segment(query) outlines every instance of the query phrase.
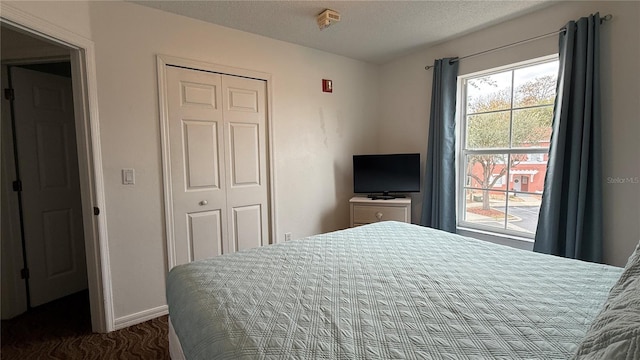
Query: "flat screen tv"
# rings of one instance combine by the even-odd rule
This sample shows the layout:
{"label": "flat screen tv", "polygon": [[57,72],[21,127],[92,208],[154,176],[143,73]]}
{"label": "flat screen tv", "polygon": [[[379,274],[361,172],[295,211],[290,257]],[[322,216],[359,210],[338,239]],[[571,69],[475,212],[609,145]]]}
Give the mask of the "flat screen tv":
{"label": "flat screen tv", "polygon": [[409,154],[360,155],[353,155],[354,193],[361,194],[368,194],[369,197],[376,199],[389,199],[397,197],[404,197],[398,193],[420,192],[420,154],[416,153]]}

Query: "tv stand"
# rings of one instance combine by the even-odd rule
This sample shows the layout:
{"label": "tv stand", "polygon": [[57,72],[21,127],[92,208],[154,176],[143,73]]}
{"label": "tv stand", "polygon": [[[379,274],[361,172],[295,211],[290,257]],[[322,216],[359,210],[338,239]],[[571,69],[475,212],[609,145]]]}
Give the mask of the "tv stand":
{"label": "tv stand", "polygon": [[391,220],[410,223],[411,221],[411,198],[407,198],[384,200],[378,200],[362,196],[356,196],[350,199],[350,223],[351,227],[387,220]]}

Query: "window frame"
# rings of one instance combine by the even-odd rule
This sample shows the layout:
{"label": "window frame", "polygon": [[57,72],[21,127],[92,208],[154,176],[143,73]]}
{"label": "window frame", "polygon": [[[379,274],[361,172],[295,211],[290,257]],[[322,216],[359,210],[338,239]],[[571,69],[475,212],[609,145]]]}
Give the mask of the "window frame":
{"label": "window frame", "polygon": [[[545,56],[462,75],[458,77],[458,81],[456,121],[457,126],[456,137],[457,144],[456,149],[456,207],[457,229],[466,232],[479,233],[498,238],[508,238],[522,241],[533,242],[536,233],[529,233],[503,228],[499,228],[476,223],[464,220],[466,208],[465,204],[467,191],[471,186],[467,185],[467,156],[478,154],[540,154],[544,157],[549,151],[549,147],[542,148],[530,147],[511,147],[511,143],[507,148],[473,149],[466,149],[467,125],[467,81],[476,78],[524,68],[559,60],[558,54]],[[509,193],[542,195],[534,192],[509,190],[510,179],[513,175],[507,161],[507,172],[503,175],[506,182],[506,190],[494,190],[507,194],[505,201],[505,209],[509,209]],[[515,89],[511,86],[511,103],[510,108],[505,110],[510,111],[509,132],[513,125],[513,93]],[[537,105],[524,108],[526,109],[550,105]],[[505,111],[504,109],[482,113]]]}

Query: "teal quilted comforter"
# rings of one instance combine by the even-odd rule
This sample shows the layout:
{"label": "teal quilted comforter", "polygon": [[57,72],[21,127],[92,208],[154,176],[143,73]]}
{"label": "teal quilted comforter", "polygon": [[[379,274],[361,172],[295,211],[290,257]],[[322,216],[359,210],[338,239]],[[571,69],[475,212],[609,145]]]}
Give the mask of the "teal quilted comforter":
{"label": "teal quilted comforter", "polygon": [[168,274],[167,293],[170,317],[187,359],[566,359],[571,357],[605,300],[609,290],[622,272],[620,268],[555,257],[506,247],[414,225],[394,222],[383,222],[221,256],[176,267]]}

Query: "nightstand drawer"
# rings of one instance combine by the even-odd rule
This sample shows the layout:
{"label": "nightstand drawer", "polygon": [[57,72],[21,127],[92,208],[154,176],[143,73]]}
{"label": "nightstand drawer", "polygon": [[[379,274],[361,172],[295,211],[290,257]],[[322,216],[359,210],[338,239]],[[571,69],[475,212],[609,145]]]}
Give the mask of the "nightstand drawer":
{"label": "nightstand drawer", "polygon": [[374,222],[392,220],[404,222],[408,222],[408,213],[406,207],[378,206],[365,206],[353,205],[353,223],[370,223]]}
{"label": "nightstand drawer", "polygon": [[369,224],[381,221],[395,221],[411,223],[411,198],[396,198],[388,200],[377,199],[373,199],[361,196],[354,196],[349,200],[350,206],[350,225],[351,227]]}

